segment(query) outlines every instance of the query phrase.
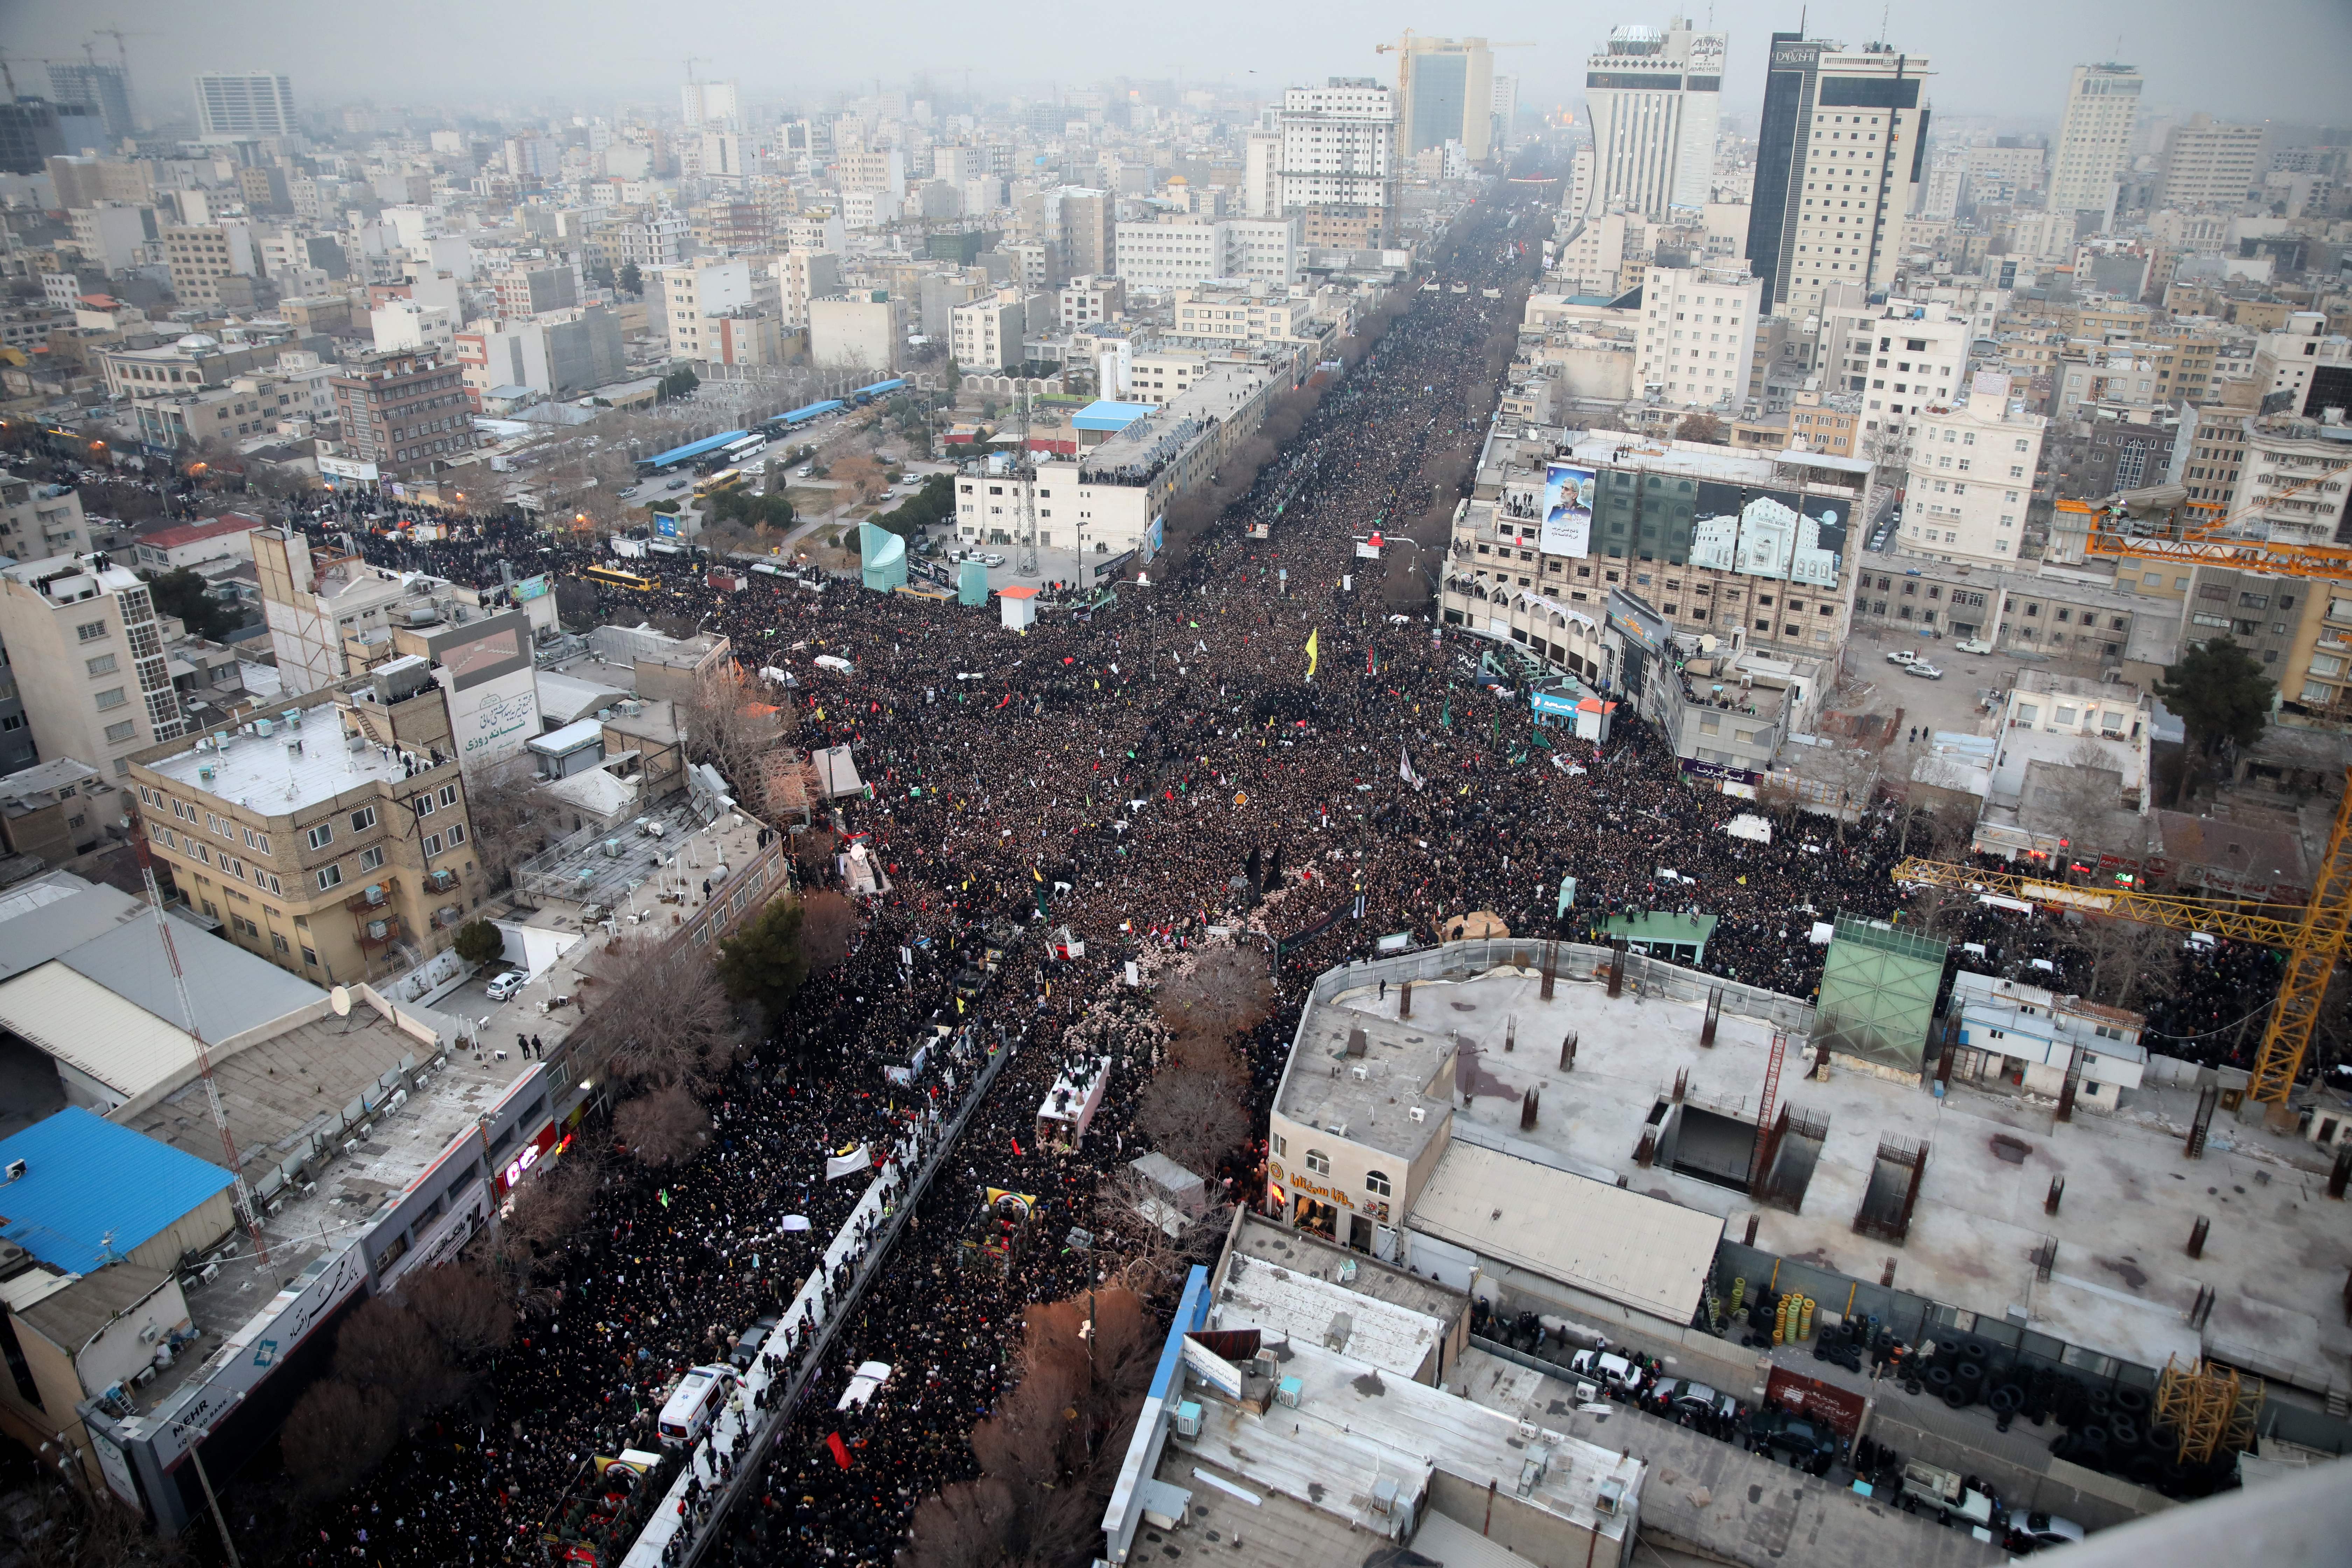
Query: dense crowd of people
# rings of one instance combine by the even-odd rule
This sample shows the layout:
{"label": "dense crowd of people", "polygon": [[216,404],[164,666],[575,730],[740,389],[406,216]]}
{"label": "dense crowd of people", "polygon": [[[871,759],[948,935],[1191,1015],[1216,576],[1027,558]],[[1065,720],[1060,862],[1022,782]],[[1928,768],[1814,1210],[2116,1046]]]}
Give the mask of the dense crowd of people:
{"label": "dense crowd of people", "polygon": [[[838,587],[818,595],[770,577],[725,592],[691,559],[633,562],[661,584],[653,595],[604,590],[603,619],[672,616],[730,637],[743,668],[785,670],[801,746],[848,745],[871,794],[840,805],[841,822],[888,875],[851,951],[727,1079],[708,1153],[667,1173],[609,1163],[594,1217],[565,1261],[555,1310],[527,1322],[468,1416],[436,1423],[356,1489],[291,1521],[276,1562],[451,1564],[536,1561],[539,1526],[583,1458],[655,1445],[653,1415],[683,1369],[724,1358],[735,1333],[792,1300],[866,1182],[824,1179],[826,1158],[862,1142],[880,1147],[967,1086],[891,1077],[942,1023],[1012,1053],[1004,1068],[733,1512],[717,1521],[724,1562],[878,1565],[893,1561],[918,1500],[972,1468],[965,1434],[996,1400],[1024,1302],[1079,1293],[1119,1261],[1097,1245],[1100,1178],[1143,1151],[1131,1108],[1157,1053],[1122,1005],[1130,959],[1149,973],[1216,940],[1274,954],[1280,1005],[1243,1043],[1262,1117],[1308,979],[1392,931],[1432,942],[1447,917],[1490,909],[1514,930],[1584,937],[1610,913],[1701,910],[1717,918],[1704,966],[1744,983],[1804,997],[1820,976],[1814,920],[1897,914],[1896,831],[1884,810],[1843,829],[1810,816],[1763,844],[1723,831],[1753,804],[1684,784],[1672,746],[1622,713],[1605,743],[1536,730],[1525,699],[1466,675],[1486,644],[1390,605],[1352,543],[1381,519],[1420,509],[1440,455],[1476,447],[1491,399],[1466,397],[1532,264],[1501,238],[1507,208],[1476,208],[1439,276],[1471,288],[1414,293],[1226,513],[1101,605],[1049,616],[1021,637],[956,605]],[[374,563],[482,584],[547,570],[575,576],[585,553],[517,516],[447,518],[446,538],[397,537],[367,527],[373,503],[342,497],[297,520],[323,538],[347,536]],[[2267,954],[2228,947],[2189,958],[2169,1026],[2207,1041],[2259,985]],[[1039,1143],[1036,1109],[1077,1042],[1111,1058],[1108,1091],[1081,1145]],[[1036,1199],[1023,1245],[980,1267],[961,1243],[990,1186]],[[2050,932],[1986,911],[1956,914],[1951,939],[2071,962]],[[851,1368],[888,1363],[895,1377],[863,1418],[835,1413]],[[979,996],[961,994],[992,923],[1024,928]],[[1246,1148],[1211,1177],[1234,1201],[1258,1190]],[[1047,932],[1066,926],[1085,954],[1063,958]]]}

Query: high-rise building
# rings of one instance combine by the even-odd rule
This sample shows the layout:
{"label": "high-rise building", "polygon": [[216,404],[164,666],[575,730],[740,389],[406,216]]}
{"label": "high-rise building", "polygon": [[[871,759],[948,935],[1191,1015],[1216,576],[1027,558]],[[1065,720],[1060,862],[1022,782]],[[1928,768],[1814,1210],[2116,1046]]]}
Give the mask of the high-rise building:
{"label": "high-rise building", "polygon": [[88,62],[50,61],[47,66],[52,98],[60,104],[81,104],[92,110],[102,122],[110,142],[133,135],[125,70],[121,67]]}
{"label": "high-rise building", "polygon": [[1604,49],[1589,57],[1586,89],[1589,122],[1596,152],[1597,185],[1591,196],[1593,212],[1619,205],[1654,220],[1664,220],[1670,205],[1700,210],[1709,198],[1727,35],[1694,32],[1685,19],[1675,17],[1664,31],[1643,26],[1622,26],[1612,32]]}
{"label": "high-rise building", "polygon": [[208,72],[196,75],[194,80],[200,139],[206,141],[229,141],[294,134],[298,125],[289,76],[258,72]]}
{"label": "high-rise building", "polygon": [[1902,530],[1903,549],[1948,561],[1958,560],[2005,564],[2018,560],[2047,419],[2011,402],[2008,373],[1992,369],[1975,374],[1964,403],[1930,403],[1916,420]]}
{"label": "high-rise building", "polygon": [[740,114],[738,84],[735,80],[703,82],[688,82],[681,87],[682,117],[688,129],[709,126],[721,128],[736,123]]}
{"label": "high-rise building", "polygon": [[1252,218],[1342,213],[1370,217],[1370,228],[1381,240],[1391,235],[1397,197],[1396,97],[1391,89],[1370,79],[1333,77],[1321,87],[1290,88],[1278,112],[1270,207],[1247,209]]}
{"label": "high-rise building", "polygon": [[129,753],[182,734],[185,721],[165,661],[161,628],[148,587],[135,574],[100,554],[58,555],[11,564],[0,573],[0,635],[40,753],[52,761],[69,756],[120,776],[128,771]]}
{"label": "high-rise building", "polygon": [[2186,211],[2206,206],[2233,208],[2245,204],[2250,192],[2262,184],[2264,168],[2263,149],[2267,134],[2263,126],[2217,123],[2207,114],[2200,113],[2172,128],[2167,142],[2155,206]]}
{"label": "high-rise building", "polygon": [[1493,57],[1485,38],[1454,39],[1420,37],[1408,33],[1395,47],[1399,55],[1398,78],[1399,153],[1405,158],[1458,142],[1471,163],[1484,163],[1492,149]]}
{"label": "high-rise building", "polygon": [[2048,205],[2053,212],[2109,212],[2116,177],[2127,168],[2143,79],[2136,68],[2114,63],[2078,66],[2072,71],[2068,98],[2052,167]]}
{"label": "high-rise building", "polygon": [[1644,390],[1670,405],[1692,407],[1723,406],[1736,411],[1746,400],[1760,316],[1760,282],[1737,263],[1727,267],[1648,268],[1643,284],[1644,319],[1637,351],[1637,371]]}
{"label": "high-rise building", "polygon": [[1866,295],[1893,284],[1901,233],[1925,168],[1927,60],[1875,43],[1856,49],[1777,33],[1771,48],[1748,247],[1751,269],[1766,281],[1771,308],[1817,306],[1827,286],[1853,283]]}

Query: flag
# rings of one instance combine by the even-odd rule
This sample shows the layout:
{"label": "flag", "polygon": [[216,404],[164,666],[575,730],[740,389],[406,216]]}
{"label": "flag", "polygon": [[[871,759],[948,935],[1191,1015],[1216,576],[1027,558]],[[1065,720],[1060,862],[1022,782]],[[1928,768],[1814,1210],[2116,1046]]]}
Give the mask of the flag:
{"label": "flag", "polygon": [[835,1462],[844,1469],[852,1468],[852,1461],[846,1447],[837,1431],[827,1435],[826,1444]]}
{"label": "flag", "polygon": [[1319,657],[1319,628],[1311,632],[1305,647],[1307,658],[1307,679],[1311,681],[1315,674]]}
{"label": "flag", "polygon": [[1417,773],[1410,763],[1408,751],[1401,747],[1399,775],[1402,781],[1417,790],[1423,787],[1424,781]]}

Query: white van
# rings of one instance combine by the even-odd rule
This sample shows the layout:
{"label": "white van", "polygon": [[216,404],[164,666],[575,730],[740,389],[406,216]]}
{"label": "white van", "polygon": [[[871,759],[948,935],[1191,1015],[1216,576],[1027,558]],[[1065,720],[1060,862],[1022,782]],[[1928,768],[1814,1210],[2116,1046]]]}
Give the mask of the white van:
{"label": "white van", "polygon": [[863,1411],[889,1383],[894,1370],[891,1364],[870,1361],[857,1365],[836,1407],[837,1413]]}
{"label": "white van", "polygon": [[1637,1375],[1631,1363],[1622,1357],[1604,1351],[1584,1349],[1570,1359],[1570,1371],[1580,1376],[1601,1381],[1622,1392],[1629,1392],[1634,1385]]}
{"label": "white van", "polygon": [[671,1392],[661,1411],[658,1421],[658,1435],[665,1447],[688,1447],[707,1432],[738,1377],[733,1368],[722,1364],[691,1367]]}

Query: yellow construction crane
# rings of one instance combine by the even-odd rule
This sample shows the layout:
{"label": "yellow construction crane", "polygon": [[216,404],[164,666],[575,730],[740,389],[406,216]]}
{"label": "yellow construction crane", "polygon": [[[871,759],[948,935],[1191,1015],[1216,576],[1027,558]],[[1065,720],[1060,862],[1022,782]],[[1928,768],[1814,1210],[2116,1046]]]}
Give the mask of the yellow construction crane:
{"label": "yellow construction crane", "polygon": [[1964,893],[2076,910],[2191,931],[2208,931],[2282,950],[2288,959],[2249,1081],[2248,1095],[2259,1102],[2284,1106],[2307,1051],[2326,991],[2352,928],[2352,770],[2347,768],[2343,794],[2308,905],[2298,910],[2290,906],[2263,905],[2234,909],[2175,896],[2148,894],[2135,888],[2073,886],[2058,876],[2024,876],[1918,858],[1905,858],[1891,874],[1897,884],[1926,884]]}
{"label": "yellow construction crane", "polygon": [[2187,518],[2174,522],[2169,532],[2159,535],[2137,535],[2118,525],[2112,513],[2095,503],[2079,500],[2061,500],[2054,503],[2057,512],[2087,518],[2085,552],[2088,556],[2223,566],[2279,575],[2336,581],[2352,581],[2352,547],[2298,543],[2230,536],[2226,531],[2259,509],[2314,486],[2352,472],[2352,463],[2325,468],[2226,516],[2219,503],[2186,502]]}

